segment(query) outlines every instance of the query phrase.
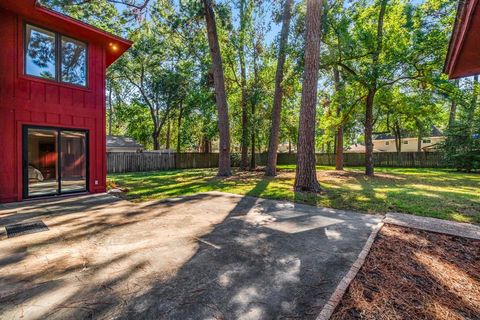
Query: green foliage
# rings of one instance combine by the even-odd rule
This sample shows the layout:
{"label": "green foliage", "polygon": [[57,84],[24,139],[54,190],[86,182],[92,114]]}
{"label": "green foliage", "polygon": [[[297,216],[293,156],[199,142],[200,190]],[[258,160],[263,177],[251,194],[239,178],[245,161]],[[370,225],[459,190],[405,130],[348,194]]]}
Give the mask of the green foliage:
{"label": "green foliage", "polygon": [[[449,164],[460,163],[469,157],[472,171],[476,166],[475,139],[471,138],[479,118],[480,108],[476,107],[478,91],[471,80],[450,81],[441,73],[455,16],[456,2],[448,0],[387,0],[381,53],[376,64],[372,65],[372,54],[379,46],[376,40],[380,0],[325,1],[322,22],[321,67],[319,84],[317,150],[333,149],[337,127],[344,126],[344,146],[364,142],[365,98],[369,88],[376,84],[377,90],[374,102],[374,132],[406,136],[427,137],[432,125],[446,130],[452,103],[457,107],[457,124],[446,131]],[[217,118],[212,79],[212,72],[201,1],[193,0],[172,1],[164,0],[137,1],[133,0],[108,0],[90,1],[42,0],[44,4],[99,27],[134,40],[134,47],[109,69],[107,81],[107,113],[112,133],[133,136],[150,148],[154,147],[154,135],[158,135],[159,147],[177,148],[181,151],[200,151],[206,140],[214,145],[218,138]],[[242,66],[244,66],[249,133],[254,135],[256,152],[267,151],[278,46],[278,24],[281,20],[282,1],[235,0],[231,1],[215,1],[214,6],[224,67],[233,151],[239,151],[242,135]],[[296,0],[293,9],[283,87],[283,101],[280,142],[296,145],[303,67],[305,2]],[[334,68],[339,71],[339,82],[335,82]]]}
{"label": "green foliage", "polygon": [[476,170],[480,170],[480,125],[478,121],[475,126],[471,126],[466,122],[457,122],[448,128],[445,133],[446,139],[441,148],[444,152],[444,160],[446,165],[454,168],[460,171],[470,172]]}

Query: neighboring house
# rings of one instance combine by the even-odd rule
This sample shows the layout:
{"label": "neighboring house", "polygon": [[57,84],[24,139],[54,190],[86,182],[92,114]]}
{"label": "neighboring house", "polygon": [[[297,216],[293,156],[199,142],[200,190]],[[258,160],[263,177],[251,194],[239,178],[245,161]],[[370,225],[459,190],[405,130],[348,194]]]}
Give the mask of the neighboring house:
{"label": "neighboring house", "polygon": [[281,143],[278,146],[277,152],[280,153],[295,153],[296,151],[296,144],[285,142]]}
{"label": "neighboring house", "polygon": [[[397,152],[395,141],[394,137],[390,137],[386,138],[377,139],[373,140],[374,145],[374,149],[380,150],[378,152]],[[444,141],[444,137],[440,136],[435,137],[428,137],[422,138],[421,145],[421,151],[435,151],[435,146]],[[401,138],[401,152],[418,152],[418,138]]]}
{"label": "neighboring house", "polygon": [[[376,136],[374,140],[373,139],[374,149],[380,150],[378,152],[397,152],[396,144],[395,139],[393,135],[385,134],[381,134]],[[434,126],[432,126],[432,129],[428,137],[422,137],[422,140],[420,146],[421,151],[434,151],[437,145],[445,140],[440,130]],[[418,152],[418,137],[406,137],[401,139],[401,152]]]}
{"label": "neighboring house", "polygon": [[136,141],[132,138],[124,136],[120,136],[106,135],[106,152],[141,152],[144,150],[144,146]]}
{"label": "neighboring house", "polygon": [[0,156],[0,202],[20,201],[27,198],[56,195],[79,192],[104,192],[106,187],[105,108],[105,91],[106,69],[130,47],[132,42],[118,37],[79,21],[41,6],[36,0],[0,0],[0,41],[2,45],[0,64],[0,142],[2,149]]}
{"label": "neighboring house", "polygon": [[[394,135],[386,134],[378,134],[373,141],[374,147],[374,152],[397,152]],[[427,137],[422,138],[421,145],[421,151],[435,151],[438,144],[444,141],[445,139],[442,135],[441,131],[437,128],[433,126],[430,135]],[[401,152],[418,152],[418,137],[407,137],[401,139]],[[365,145],[356,144],[349,147],[344,151],[347,153],[365,153]]]}
{"label": "neighboring house", "polygon": [[[366,152],[365,147],[364,145],[359,144],[355,144],[346,148],[344,152],[347,153],[364,153]],[[373,152],[382,152],[379,150],[374,148]]]}

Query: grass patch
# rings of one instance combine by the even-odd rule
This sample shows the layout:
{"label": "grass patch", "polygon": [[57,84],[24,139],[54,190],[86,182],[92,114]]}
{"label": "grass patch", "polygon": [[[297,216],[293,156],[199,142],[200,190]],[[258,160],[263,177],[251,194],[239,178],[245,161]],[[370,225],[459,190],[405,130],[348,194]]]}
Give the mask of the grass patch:
{"label": "grass patch", "polygon": [[295,166],[280,166],[278,177],[264,177],[263,172],[246,172],[234,170],[232,177],[224,179],[216,177],[216,169],[196,169],[135,173],[113,174],[108,176],[109,182],[129,190],[125,195],[128,200],[139,201],[159,199],[210,191],[220,191],[272,199],[281,199],[318,206],[342,209],[348,209],[371,213],[384,213],[393,211],[471,223],[480,223],[480,175],[460,173],[443,169],[381,168],[377,168],[375,178],[364,176],[362,168],[350,168],[343,172],[334,171],[332,167],[319,166],[317,172],[319,181],[326,192],[322,194],[293,193]]}

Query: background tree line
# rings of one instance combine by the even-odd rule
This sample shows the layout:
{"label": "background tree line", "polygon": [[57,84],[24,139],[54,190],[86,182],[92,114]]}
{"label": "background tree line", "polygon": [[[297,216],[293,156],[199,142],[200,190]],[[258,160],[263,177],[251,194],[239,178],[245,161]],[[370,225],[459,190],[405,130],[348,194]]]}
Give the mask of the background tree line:
{"label": "background tree line", "polygon": [[[380,132],[395,136],[397,152],[401,151],[401,139],[407,136],[428,137],[433,125],[442,128],[448,138],[444,146],[451,164],[469,170],[480,166],[478,158],[480,111],[477,106],[478,86],[476,78],[450,82],[442,71],[455,14],[456,2],[448,0],[304,0],[237,0],[233,1],[193,0],[112,0],[83,1],[48,0],[47,4],[66,13],[134,41],[134,45],[109,71],[107,83],[108,133],[132,136],[150,149],[174,149],[178,152],[219,150],[221,157],[219,175],[230,175],[230,150],[239,153],[242,169],[255,168],[255,153],[268,152],[266,175],[276,175],[276,152],[280,142],[298,151],[297,174],[307,174],[295,185],[302,190],[319,191],[315,176],[314,151],[336,152],[337,169],[343,169],[343,152],[346,147],[358,143],[366,145],[366,175],[374,175],[372,138]],[[461,164],[469,157],[468,165]]]}

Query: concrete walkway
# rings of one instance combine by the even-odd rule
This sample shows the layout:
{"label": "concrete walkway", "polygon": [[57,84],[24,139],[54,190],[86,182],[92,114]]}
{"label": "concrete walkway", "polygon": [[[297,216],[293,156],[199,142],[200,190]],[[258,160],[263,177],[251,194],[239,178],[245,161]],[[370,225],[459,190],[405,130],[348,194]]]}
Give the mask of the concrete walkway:
{"label": "concrete walkway", "polygon": [[480,226],[474,225],[472,224],[456,222],[427,217],[423,217],[400,213],[387,213],[383,223],[385,223],[397,225],[405,227],[414,228],[437,233],[441,233],[456,236],[480,240]]}
{"label": "concrete walkway", "polygon": [[107,195],[93,195],[50,201],[31,202],[0,207],[0,227],[9,224],[40,219],[48,225],[49,231],[0,240],[0,319],[78,319],[82,318],[109,319],[114,318],[137,319],[314,319],[358,256],[371,232],[382,217],[221,193],[211,192],[173,199],[135,204]]}

